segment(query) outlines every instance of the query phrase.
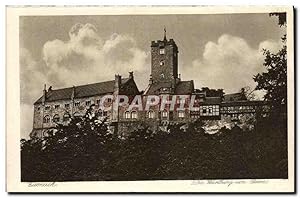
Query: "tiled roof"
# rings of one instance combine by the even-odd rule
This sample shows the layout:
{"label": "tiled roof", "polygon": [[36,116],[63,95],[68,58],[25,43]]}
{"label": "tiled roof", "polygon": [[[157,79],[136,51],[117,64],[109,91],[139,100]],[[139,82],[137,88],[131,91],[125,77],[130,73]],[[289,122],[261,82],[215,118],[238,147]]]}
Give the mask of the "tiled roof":
{"label": "tiled roof", "polygon": [[193,81],[180,81],[177,85],[175,89],[175,94],[180,95],[185,95],[192,94],[194,91],[194,85]]}
{"label": "tiled roof", "polygon": [[224,100],[225,102],[232,101],[236,101],[247,100],[243,94],[239,93],[235,93],[231,94],[225,94],[224,96]]}
{"label": "tiled roof", "polygon": [[[89,97],[90,96],[107,94],[108,93],[112,93],[113,91],[115,81],[113,79],[112,81],[108,81],[104,82],[90,84],[78,86],[75,87],[75,98]],[[46,101],[54,101],[67,99],[71,99],[73,90],[73,87],[67,87],[69,88],[65,88],[48,91],[46,95]],[[42,102],[42,97],[44,96],[42,96],[33,104],[37,104]],[[130,78],[126,78],[122,79],[122,84],[125,84],[129,79]]]}
{"label": "tiled roof", "polygon": [[[173,94],[181,95],[185,95],[192,94],[194,90],[194,86],[193,81],[179,81],[175,87],[175,93]],[[161,88],[171,88],[172,86],[171,82],[158,82],[160,83],[155,83],[151,84],[147,91],[146,89],[146,94],[149,95],[153,94],[154,95],[159,94]]]}
{"label": "tiled roof", "polygon": [[260,105],[266,105],[269,103],[266,101],[261,101],[257,100],[253,101],[245,100],[241,100],[243,101],[229,101],[220,103],[223,105],[221,106],[236,106],[251,105],[259,106]]}
{"label": "tiled roof", "polygon": [[207,104],[220,104],[222,100],[221,97],[206,97],[204,102],[202,103]]}
{"label": "tiled roof", "polygon": [[155,83],[151,84],[149,88],[146,92],[147,95],[152,95],[150,94],[154,95],[158,94],[161,88],[171,88],[172,85],[171,82],[158,82],[160,83]]}

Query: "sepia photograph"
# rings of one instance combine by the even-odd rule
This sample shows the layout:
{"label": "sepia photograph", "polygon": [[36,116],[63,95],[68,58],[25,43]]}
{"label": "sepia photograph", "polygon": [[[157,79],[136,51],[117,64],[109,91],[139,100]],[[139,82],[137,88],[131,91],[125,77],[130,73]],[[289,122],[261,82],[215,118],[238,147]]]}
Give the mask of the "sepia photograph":
{"label": "sepia photograph", "polygon": [[[8,92],[7,115],[8,172],[7,181],[12,191],[56,191],[173,192],[294,192],[294,114],[293,11],[292,7],[187,7],[139,7],[134,9],[119,7],[98,7],[100,11],[86,8],[85,12],[75,8],[7,8],[7,57],[13,61],[7,63]],[[129,183],[152,184],[151,188],[126,187]],[[96,188],[97,183],[110,186],[110,190]],[[91,182],[95,182],[86,189],[80,185],[87,185]],[[113,188],[114,182],[121,182]],[[159,187],[169,184],[165,189]]]}

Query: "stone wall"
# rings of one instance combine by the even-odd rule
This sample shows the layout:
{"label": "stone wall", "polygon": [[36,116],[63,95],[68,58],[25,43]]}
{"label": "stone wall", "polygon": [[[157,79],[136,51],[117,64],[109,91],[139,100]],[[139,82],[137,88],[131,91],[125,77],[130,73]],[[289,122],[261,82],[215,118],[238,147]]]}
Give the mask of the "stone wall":
{"label": "stone wall", "polygon": [[[177,51],[177,47],[175,43],[171,43],[162,41],[158,41],[158,45],[153,45],[151,48],[151,72],[152,78],[154,82],[160,82],[164,81],[173,82],[174,78],[178,77],[178,63]],[[160,54],[160,48],[164,48],[165,50],[165,54]],[[163,60],[164,64],[165,65],[160,65],[161,60],[162,62]],[[161,74],[164,74],[164,78],[162,78]]]}

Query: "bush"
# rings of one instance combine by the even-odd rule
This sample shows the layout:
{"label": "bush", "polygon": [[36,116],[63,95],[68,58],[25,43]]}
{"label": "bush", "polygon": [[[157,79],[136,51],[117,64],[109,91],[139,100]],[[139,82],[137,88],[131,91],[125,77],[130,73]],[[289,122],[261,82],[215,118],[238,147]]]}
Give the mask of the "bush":
{"label": "bush", "polygon": [[240,128],[235,128],[231,130],[224,128],[214,135],[207,134],[202,128],[203,123],[198,121],[185,128],[180,125],[173,125],[168,127],[168,132],[160,131],[154,133],[146,127],[137,129],[125,140],[119,139],[108,131],[105,120],[99,121],[96,115],[92,115],[89,110],[85,117],[73,119],[68,126],[59,125],[55,130],[50,130],[47,137],[40,139],[21,140],[21,149],[22,181],[60,181],[127,180],[180,179],[227,179],[256,178],[287,178],[287,153],[286,130],[285,125],[275,126],[270,124],[270,120],[266,120],[252,131],[242,132]]}

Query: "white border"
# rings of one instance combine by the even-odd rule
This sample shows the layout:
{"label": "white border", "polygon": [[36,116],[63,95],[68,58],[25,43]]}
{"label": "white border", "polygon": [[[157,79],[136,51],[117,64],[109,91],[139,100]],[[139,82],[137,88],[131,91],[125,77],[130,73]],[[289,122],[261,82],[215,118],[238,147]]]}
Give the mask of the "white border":
{"label": "white border", "polygon": [[[6,25],[7,41],[6,53],[7,59],[7,76],[6,80],[7,94],[7,113],[6,111],[7,125],[7,191],[12,192],[113,192],[292,192],[294,189],[294,90],[294,61],[293,40],[293,12],[292,7],[272,6],[273,7],[257,6],[243,6],[234,7],[226,6],[215,7],[211,6],[193,7],[134,7],[130,6],[118,7],[69,7],[45,7],[7,8],[7,27]],[[288,154],[289,160],[289,180],[277,179],[256,181],[268,181],[265,183],[250,183],[254,180],[244,180],[246,184],[237,184],[237,179],[233,185],[223,184],[212,184],[191,185],[192,181],[185,180],[147,181],[113,182],[57,182],[55,187],[28,187],[28,183],[20,183],[20,149],[19,145],[20,135],[20,114],[15,112],[20,112],[19,59],[19,16],[44,15],[130,15],[177,14],[194,14],[249,13],[253,12],[258,13],[281,12],[287,11],[287,27],[288,37],[287,41],[288,51],[288,110],[289,114],[288,127],[288,134],[289,150]]]}

